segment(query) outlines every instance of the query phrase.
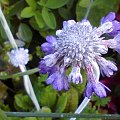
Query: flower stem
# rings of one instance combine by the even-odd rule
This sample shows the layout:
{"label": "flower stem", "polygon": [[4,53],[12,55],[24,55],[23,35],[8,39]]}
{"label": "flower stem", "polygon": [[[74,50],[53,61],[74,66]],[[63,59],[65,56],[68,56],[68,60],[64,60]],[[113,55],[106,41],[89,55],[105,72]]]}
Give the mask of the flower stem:
{"label": "flower stem", "polygon": [[[38,111],[40,110],[40,107],[34,92],[30,79],[28,75],[24,75],[23,77],[24,81],[24,84],[26,91],[33,102],[35,106]],[[1,9],[1,5],[0,7],[0,20],[3,27],[10,42],[10,43],[14,49],[18,49],[18,47],[15,41],[11,31],[8,25],[3,13]],[[26,71],[26,67],[24,65],[20,65],[19,67],[22,72],[25,72]]]}
{"label": "flower stem", "polygon": [[18,47],[14,39],[10,29],[5,18],[1,9],[1,5],[0,8],[0,20],[3,27],[9,40],[11,44],[14,49],[18,49]]}
{"label": "flower stem", "polygon": [[[90,100],[90,98],[89,100],[86,96],[84,99],[75,112],[75,114],[80,114],[83,110],[88,104]],[[70,120],[76,120],[76,118],[70,118]]]}
{"label": "flower stem", "polygon": [[93,3],[93,0],[90,0],[90,3],[87,9],[84,19],[87,19],[90,12],[91,7]]}

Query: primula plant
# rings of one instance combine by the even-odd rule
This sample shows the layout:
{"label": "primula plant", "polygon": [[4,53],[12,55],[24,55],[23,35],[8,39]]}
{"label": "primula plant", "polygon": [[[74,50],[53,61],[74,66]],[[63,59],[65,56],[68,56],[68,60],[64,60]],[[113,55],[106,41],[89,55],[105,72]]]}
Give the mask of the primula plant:
{"label": "primula plant", "polygon": [[[111,0],[107,1],[103,0],[35,0],[14,1],[8,0],[0,0],[0,42],[0,108],[0,117],[4,119],[8,119],[7,116],[8,116],[10,120],[36,120],[41,119],[52,120],[56,119],[55,116],[46,118],[38,117],[9,117],[12,112],[29,112],[41,114],[54,113],[72,113],[79,114],[79,113],[96,114],[101,114],[112,113],[119,114],[120,112],[119,106],[115,99],[120,97],[119,80],[118,81],[119,76],[120,52],[120,6],[120,0]],[[71,117],[70,120],[74,120],[77,118]],[[58,118],[61,119],[67,119],[69,118]],[[9,114],[4,112],[10,112]],[[61,117],[65,116],[61,114]]]}

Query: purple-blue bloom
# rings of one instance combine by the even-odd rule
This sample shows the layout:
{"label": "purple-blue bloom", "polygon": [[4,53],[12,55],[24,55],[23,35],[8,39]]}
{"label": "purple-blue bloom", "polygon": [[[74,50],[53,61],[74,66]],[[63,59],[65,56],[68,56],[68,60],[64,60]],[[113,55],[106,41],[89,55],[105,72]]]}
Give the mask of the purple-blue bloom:
{"label": "purple-blue bloom", "polygon": [[[102,54],[106,54],[108,51],[108,47],[117,51],[118,48],[120,44],[119,40],[119,35],[112,39],[107,40],[103,37],[100,37],[104,34],[107,33],[111,33],[112,30],[113,32],[113,23],[111,22],[107,22],[103,23],[97,28],[98,27],[93,27],[88,20],[83,20],[79,22],[75,22],[74,20],[63,21],[63,27],[61,30],[57,30],[56,32],[56,36],[55,37],[51,36],[47,36],[47,42],[42,44],[42,48],[45,53],[46,51],[46,55],[42,60],[39,65],[40,71],[42,74],[48,73],[48,79],[46,80],[47,84],[52,84],[53,88],[56,90],[68,90],[70,81],[71,82],[77,84],[82,83],[83,79],[82,78],[81,72],[81,68],[86,70],[87,78],[88,82],[86,86],[85,95],[86,97],[90,98],[92,94],[93,93],[94,93],[100,97],[105,97],[106,93],[105,89],[109,90],[106,86],[99,82],[100,71],[104,75],[108,76],[113,75],[113,71],[117,71],[117,67],[116,66],[113,62],[109,61],[102,57]],[[67,68],[71,68],[71,71],[69,75],[66,75],[66,71],[69,69]]]}
{"label": "purple-blue bloom", "polygon": [[120,22],[119,22],[116,20],[115,19],[116,17],[115,12],[110,12],[107,16],[103,17],[102,16],[101,23],[102,24],[106,22],[112,22],[113,26],[113,30],[108,34],[111,36],[115,36],[119,34],[120,32]]}

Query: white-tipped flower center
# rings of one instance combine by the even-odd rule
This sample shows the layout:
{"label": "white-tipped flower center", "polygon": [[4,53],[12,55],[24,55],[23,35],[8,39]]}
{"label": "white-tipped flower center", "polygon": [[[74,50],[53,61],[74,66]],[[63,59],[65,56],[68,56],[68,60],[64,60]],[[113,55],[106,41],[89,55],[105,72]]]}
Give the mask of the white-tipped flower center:
{"label": "white-tipped flower center", "polygon": [[[61,56],[65,56],[71,59],[71,63],[73,61],[83,61],[84,58],[88,57],[92,59],[94,56],[96,51],[97,54],[99,46],[101,43],[102,38],[99,38],[99,35],[95,35],[95,33],[98,28],[92,28],[91,23],[90,25],[89,21],[85,21],[74,23],[76,22],[70,23],[69,22],[65,25],[64,26],[62,30],[58,30],[56,33],[57,37],[57,43],[56,50]],[[98,46],[98,48],[96,47]]]}

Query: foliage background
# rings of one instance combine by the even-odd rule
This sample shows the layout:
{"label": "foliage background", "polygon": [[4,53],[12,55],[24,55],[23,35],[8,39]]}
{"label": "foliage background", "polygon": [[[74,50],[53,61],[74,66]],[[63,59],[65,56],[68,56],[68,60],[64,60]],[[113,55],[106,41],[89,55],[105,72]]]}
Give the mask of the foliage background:
{"label": "foliage background", "polygon": [[[79,21],[83,19],[85,15],[88,6],[91,0],[0,0],[1,6],[4,13],[14,36],[19,47],[29,48],[30,57],[30,61],[27,66],[27,69],[32,69],[37,67],[40,60],[45,54],[41,51],[40,45],[45,41],[45,36],[55,34],[55,30],[62,28],[62,22],[66,20],[73,19]],[[34,105],[26,93],[24,87],[22,77],[15,77],[4,79],[3,75],[10,77],[10,75],[20,72],[19,69],[13,67],[8,61],[9,61],[8,57],[7,52],[11,50],[10,44],[0,23],[0,108],[5,111],[35,111]],[[77,107],[81,102],[83,98],[83,92],[85,87],[86,81],[85,74],[83,70],[84,82],[82,85],[77,85],[71,84],[70,90],[66,91],[59,92],[54,90],[51,86],[46,85],[45,81],[48,75],[40,75],[38,72],[30,75],[33,87],[38,100],[42,108],[41,112],[49,113],[54,112],[60,113],[65,112],[74,112]],[[109,113],[114,113],[112,114],[120,113],[120,103],[118,102],[120,98],[120,69],[115,75],[110,78],[101,78],[102,82],[108,86],[113,91],[110,93],[108,93],[108,97],[101,99],[95,96],[93,96],[92,100],[89,104],[87,108],[82,112],[87,113],[94,113],[98,114]],[[112,11],[116,12],[116,19],[120,22],[120,0],[94,0],[90,13],[88,18],[93,26],[100,26],[100,19],[107,14]],[[105,57],[113,60],[117,63],[118,69],[120,65],[120,57],[117,53],[113,51],[109,51],[109,52]],[[43,118],[9,118],[9,120],[43,120]],[[0,112],[1,116],[3,114],[1,110]],[[50,120],[53,118],[45,118]]]}

